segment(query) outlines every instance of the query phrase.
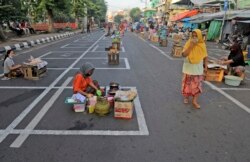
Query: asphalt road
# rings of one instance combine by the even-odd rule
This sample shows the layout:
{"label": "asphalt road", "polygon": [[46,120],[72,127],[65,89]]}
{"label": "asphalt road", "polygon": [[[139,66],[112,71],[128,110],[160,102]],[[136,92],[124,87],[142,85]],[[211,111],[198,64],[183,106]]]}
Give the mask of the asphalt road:
{"label": "asphalt road", "polygon": [[[122,40],[122,50],[120,54],[120,65],[107,65],[107,55],[104,48],[110,46],[111,40],[105,37],[103,32],[99,31],[87,36],[79,35],[56,42],[27,50],[18,52],[14,62],[24,62],[29,56],[40,57],[48,62],[48,72],[46,76],[37,81],[18,79],[12,79],[8,81],[0,81],[0,161],[5,162],[81,162],[99,161],[104,162],[118,161],[125,162],[164,162],[169,161],[198,162],[250,162],[250,131],[249,127],[250,119],[250,104],[249,100],[250,90],[250,81],[246,80],[244,84],[236,88],[227,86],[223,83],[216,83],[204,82],[204,91],[199,100],[201,106],[201,110],[196,110],[190,105],[184,105],[181,93],[181,79],[182,59],[170,57],[171,40],[167,48],[160,47],[140,38],[136,34],[128,32]],[[72,95],[72,78],[77,70],[85,62],[91,62],[96,68],[93,78],[99,81],[102,86],[108,86],[111,81],[117,82],[123,87],[133,87],[137,89],[138,95],[132,120],[122,120],[114,119],[112,113],[102,118],[94,114],[75,113],[71,110],[71,106],[64,103],[65,98]],[[208,43],[209,56],[217,58],[227,54],[227,51],[221,50],[213,43]],[[250,77],[249,66],[247,76]]]}

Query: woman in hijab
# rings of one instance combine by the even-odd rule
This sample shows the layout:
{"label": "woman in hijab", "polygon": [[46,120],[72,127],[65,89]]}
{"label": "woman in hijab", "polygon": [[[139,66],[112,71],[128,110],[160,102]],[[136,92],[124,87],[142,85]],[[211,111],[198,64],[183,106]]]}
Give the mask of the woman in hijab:
{"label": "woman in hijab", "polygon": [[230,51],[230,53],[227,59],[225,59],[219,63],[223,65],[228,65],[229,69],[228,73],[231,75],[233,75],[241,77],[244,79],[245,77],[245,66],[244,57],[242,52],[241,47],[239,44],[235,43],[231,46]]}
{"label": "woman in hijab", "polygon": [[98,83],[93,81],[91,77],[95,69],[94,69],[93,65],[89,63],[84,63],[86,64],[83,64],[79,71],[76,74],[73,81],[73,93],[75,94],[79,93],[83,95],[88,98],[94,97],[92,96],[97,93],[99,94],[97,95],[101,95],[98,93],[100,93]]}
{"label": "woman in hijab", "polygon": [[199,96],[202,91],[202,84],[204,72],[208,71],[207,70],[207,51],[206,46],[202,37],[202,32],[198,29],[197,29],[192,32],[192,36],[191,37],[186,43],[184,47],[182,55],[185,57],[183,66],[182,93],[184,97],[184,102],[186,105],[189,101],[189,97],[191,96],[193,97],[192,101],[193,107],[200,110],[200,106],[197,101]]}

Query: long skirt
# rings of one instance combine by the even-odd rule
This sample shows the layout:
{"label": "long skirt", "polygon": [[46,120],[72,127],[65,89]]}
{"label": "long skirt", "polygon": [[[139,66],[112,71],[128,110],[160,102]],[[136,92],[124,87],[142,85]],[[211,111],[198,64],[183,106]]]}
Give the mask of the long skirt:
{"label": "long skirt", "polygon": [[202,91],[202,82],[204,78],[203,75],[193,75],[183,74],[182,83],[182,93],[184,97],[194,96],[201,93]]}

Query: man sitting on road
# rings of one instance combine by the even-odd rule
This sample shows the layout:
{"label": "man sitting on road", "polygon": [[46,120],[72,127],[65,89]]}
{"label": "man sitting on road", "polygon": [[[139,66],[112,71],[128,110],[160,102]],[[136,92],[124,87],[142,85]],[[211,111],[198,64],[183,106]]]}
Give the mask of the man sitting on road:
{"label": "man sitting on road", "polygon": [[94,71],[94,68],[92,64],[90,63],[86,63],[84,64],[83,64],[79,71],[76,74],[73,81],[73,93],[75,94],[79,93],[84,96],[89,98],[93,97],[94,94],[100,95],[101,91],[99,90],[100,88],[97,81],[93,81],[91,77]]}
{"label": "man sitting on road", "polygon": [[230,74],[228,75],[233,75],[238,76],[244,79],[245,77],[245,66],[244,57],[242,52],[241,47],[239,44],[235,43],[230,47],[230,53],[228,57],[229,58],[222,58],[222,61],[220,61],[220,64],[224,65],[228,65],[229,69],[226,73]]}

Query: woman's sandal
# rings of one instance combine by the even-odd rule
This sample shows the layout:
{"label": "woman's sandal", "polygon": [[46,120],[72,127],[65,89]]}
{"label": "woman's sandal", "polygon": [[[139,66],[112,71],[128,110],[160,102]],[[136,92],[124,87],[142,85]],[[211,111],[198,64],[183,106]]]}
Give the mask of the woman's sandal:
{"label": "woman's sandal", "polygon": [[188,98],[184,98],[184,102],[183,100],[184,104],[188,104],[189,102]]}

